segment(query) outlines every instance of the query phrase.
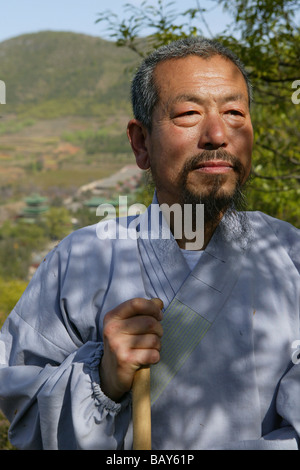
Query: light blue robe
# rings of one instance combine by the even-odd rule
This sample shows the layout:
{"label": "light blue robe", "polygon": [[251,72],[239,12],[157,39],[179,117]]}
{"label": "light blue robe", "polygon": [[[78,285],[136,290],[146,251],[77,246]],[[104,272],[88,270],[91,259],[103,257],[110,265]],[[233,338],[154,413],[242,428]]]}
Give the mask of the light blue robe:
{"label": "light blue robe", "polygon": [[[76,231],[61,242],[43,261],[25,292],[3,326],[0,337],[0,406],[11,422],[9,434],[11,442],[20,449],[130,449],[132,445],[131,394],[127,394],[120,403],[114,403],[102,393],[98,370],[102,352],[102,324],[105,314],[125,300],[135,297],[160,297],[164,303],[164,333],[161,362],[151,368],[152,392],[152,449],[298,449],[300,430],[300,365],[296,355],[299,342],[300,241],[299,230],[286,223],[257,212],[248,213],[249,225],[246,237],[238,238],[238,225],[222,237],[222,226],[217,230],[192,273],[172,236],[153,239],[149,234],[148,214],[158,205],[153,205],[140,217],[139,236],[112,238],[118,225],[124,231],[124,220],[106,222]],[[99,233],[107,232],[107,238],[100,240]]]}

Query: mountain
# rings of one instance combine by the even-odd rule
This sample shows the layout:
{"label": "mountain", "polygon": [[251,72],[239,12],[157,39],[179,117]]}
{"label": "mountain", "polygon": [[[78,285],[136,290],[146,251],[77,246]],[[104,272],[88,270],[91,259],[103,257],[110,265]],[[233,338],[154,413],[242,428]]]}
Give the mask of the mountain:
{"label": "mountain", "polygon": [[16,113],[33,118],[49,118],[68,115],[97,115],[106,107],[116,112],[119,107],[128,109],[130,78],[133,70],[137,64],[138,58],[133,52],[125,48],[118,48],[114,43],[82,34],[67,32],[61,32],[44,31],[38,33],[26,34],[0,43],[0,79],[6,83],[6,113]]}
{"label": "mountain", "polygon": [[0,104],[0,210],[11,203],[17,203],[32,193],[38,192],[50,198],[63,199],[74,195],[80,186],[108,176],[129,163],[134,163],[131,150],[126,133],[127,122],[131,116],[130,93],[131,76],[139,61],[139,57],[128,48],[119,48],[112,42],[82,34],[45,31],[32,34],[26,34],[0,43],[0,79],[6,83],[6,104]]}

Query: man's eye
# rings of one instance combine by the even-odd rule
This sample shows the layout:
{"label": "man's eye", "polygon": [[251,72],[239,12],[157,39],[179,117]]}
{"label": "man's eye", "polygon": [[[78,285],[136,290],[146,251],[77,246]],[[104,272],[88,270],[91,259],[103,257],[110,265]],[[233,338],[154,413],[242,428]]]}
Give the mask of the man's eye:
{"label": "man's eye", "polygon": [[226,112],[226,114],[230,114],[236,116],[243,116],[243,113],[241,111],[235,110],[230,110]]}
{"label": "man's eye", "polygon": [[192,111],[187,111],[183,113],[180,114],[180,116],[191,116],[197,113],[195,112],[197,111],[194,111],[190,110]]}
{"label": "man's eye", "polygon": [[174,125],[175,124],[181,126],[192,126],[197,124],[199,120],[199,114],[197,111],[193,110],[189,110],[189,111],[180,112],[176,114],[173,118]]}
{"label": "man's eye", "polygon": [[195,111],[189,110],[191,111],[182,112],[178,113],[176,117],[178,118],[182,118],[189,117],[197,116],[198,113]]}

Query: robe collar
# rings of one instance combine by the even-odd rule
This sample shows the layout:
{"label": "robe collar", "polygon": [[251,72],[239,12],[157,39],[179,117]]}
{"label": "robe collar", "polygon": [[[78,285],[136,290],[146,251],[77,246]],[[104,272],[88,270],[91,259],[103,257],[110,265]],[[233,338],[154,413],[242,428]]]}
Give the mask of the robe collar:
{"label": "robe collar", "polygon": [[242,262],[242,258],[247,250],[252,237],[250,227],[246,234],[240,235],[240,223],[238,214],[233,223],[228,221],[225,216],[219,225],[197,264],[191,272],[185,259],[177,243],[170,230],[159,206],[155,193],[153,201],[145,213],[140,216],[138,247],[140,257],[141,271],[147,298],[160,297],[166,308],[180,290],[185,292],[183,301],[187,302],[189,298],[196,298],[187,290],[181,288],[191,276],[198,281],[198,285],[209,287],[208,292],[212,290],[216,292],[225,294],[233,280],[239,273]]}

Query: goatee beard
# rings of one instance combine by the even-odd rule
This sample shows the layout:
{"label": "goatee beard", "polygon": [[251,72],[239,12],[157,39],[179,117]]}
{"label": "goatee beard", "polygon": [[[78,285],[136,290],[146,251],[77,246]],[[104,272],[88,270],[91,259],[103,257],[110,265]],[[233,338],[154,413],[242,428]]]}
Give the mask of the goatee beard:
{"label": "goatee beard", "polygon": [[[213,226],[217,225],[220,221],[220,219],[225,213],[233,215],[237,211],[245,210],[247,205],[246,200],[245,189],[246,185],[243,183],[245,175],[244,168],[237,158],[223,149],[205,150],[200,154],[190,159],[185,165],[179,177],[180,195],[180,202],[183,206],[190,203],[195,210],[197,204],[204,204],[204,217],[205,225],[209,224]],[[222,185],[225,180],[226,176],[220,174],[208,175],[204,175],[203,186],[205,186],[205,194],[200,187],[196,194],[188,188],[188,177],[189,173],[197,168],[199,164],[213,159],[218,160],[222,160],[230,163],[237,176],[237,180],[235,188],[232,193],[227,193],[223,190]]]}

